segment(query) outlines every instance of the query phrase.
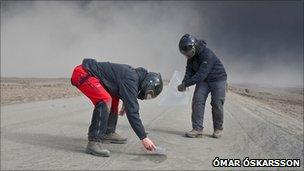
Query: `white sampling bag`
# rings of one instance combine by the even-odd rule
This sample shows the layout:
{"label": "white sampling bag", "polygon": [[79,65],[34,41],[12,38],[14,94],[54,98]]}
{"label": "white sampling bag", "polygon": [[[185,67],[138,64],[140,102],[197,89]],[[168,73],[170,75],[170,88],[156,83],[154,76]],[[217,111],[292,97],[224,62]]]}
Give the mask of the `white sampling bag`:
{"label": "white sampling bag", "polygon": [[166,151],[165,147],[161,146],[156,146],[156,149],[153,151],[147,151],[148,154],[161,155],[166,155]]}
{"label": "white sampling bag", "polygon": [[169,85],[167,89],[164,89],[163,93],[162,93],[163,95],[159,103],[160,106],[167,106],[184,105],[188,105],[189,101],[189,94],[188,90],[187,90],[183,92],[179,92],[177,89],[178,85],[182,83],[182,75],[179,71],[175,71],[171,79],[170,80]]}

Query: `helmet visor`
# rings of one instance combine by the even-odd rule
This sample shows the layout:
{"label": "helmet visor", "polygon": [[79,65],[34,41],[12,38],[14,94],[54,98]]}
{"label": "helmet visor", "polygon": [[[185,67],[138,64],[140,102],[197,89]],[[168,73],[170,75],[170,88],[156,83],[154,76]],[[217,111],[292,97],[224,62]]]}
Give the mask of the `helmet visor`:
{"label": "helmet visor", "polygon": [[193,57],[195,54],[195,50],[194,46],[190,45],[186,46],[185,46],[180,49],[182,50],[180,50],[183,55],[187,57],[185,58],[189,58],[188,59]]}

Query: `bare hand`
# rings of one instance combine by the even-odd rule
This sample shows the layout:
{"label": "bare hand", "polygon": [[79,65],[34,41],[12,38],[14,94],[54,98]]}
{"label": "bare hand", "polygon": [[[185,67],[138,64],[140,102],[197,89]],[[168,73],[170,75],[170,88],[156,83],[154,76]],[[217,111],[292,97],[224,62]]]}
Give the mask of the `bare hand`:
{"label": "bare hand", "polygon": [[148,138],[147,137],[145,138],[142,140],[141,140],[144,147],[149,151],[153,151],[157,148],[156,147],[152,141]]}

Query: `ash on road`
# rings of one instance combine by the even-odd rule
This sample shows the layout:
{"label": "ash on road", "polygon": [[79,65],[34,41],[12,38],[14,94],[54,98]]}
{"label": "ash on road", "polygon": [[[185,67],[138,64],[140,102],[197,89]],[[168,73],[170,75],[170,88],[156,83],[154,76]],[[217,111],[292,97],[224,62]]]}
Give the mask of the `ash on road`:
{"label": "ash on road", "polygon": [[[87,131],[92,113],[93,107],[84,96],[70,98],[11,105],[1,106],[1,169],[25,169],[29,170],[36,169],[52,169],[86,170],[90,169],[99,170],[122,169],[126,170],[145,169],[195,170],[214,169],[225,169],[223,168],[213,168],[212,163],[214,157],[243,159],[247,157],[251,158],[292,159],[301,159],[301,168],[291,168],[303,170],[303,121],[282,113],[266,106],[262,103],[234,93],[227,93],[225,105],[224,131],[221,139],[215,139],[210,137],[213,131],[210,104],[209,98],[206,105],[204,137],[200,139],[191,139],[184,137],[184,132],[191,129],[190,114],[190,106],[166,107],[157,105],[160,98],[149,101],[140,102],[141,110],[140,114],[146,129],[149,133],[149,137],[157,144],[166,148],[167,156],[157,156],[146,153],[139,140],[133,132],[125,116],[119,118],[117,132],[128,138],[128,143],[120,145],[116,144],[105,144],[111,152],[111,157],[105,158],[92,156],[85,153],[85,149],[87,142]],[[277,168],[254,168],[255,169],[279,169]],[[247,169],[252,170],[253,168],[233,168],[234,169]]]}

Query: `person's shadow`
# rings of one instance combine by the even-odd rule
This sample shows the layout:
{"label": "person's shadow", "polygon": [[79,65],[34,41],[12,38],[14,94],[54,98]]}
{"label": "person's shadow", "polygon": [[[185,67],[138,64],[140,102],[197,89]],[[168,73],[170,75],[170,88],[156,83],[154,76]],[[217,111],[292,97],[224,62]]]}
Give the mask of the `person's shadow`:
{"label": "person's shadow", "polygon": [[[70,152],[78,153],[82,153],[85,154],[85,146],[87,143],[87,139],[83,138],[68,137],[66,136],[59,135],[55,135],[40,133],[19,133],[7,132],[1,137],[3,138],[10,141],[22,144],[27,144],[31,145],[44,147],[51,148],[58,150],[62,150]],[[130,152],[126,152],[120,148],[117,147],[117,145],[113,145],[113,146],[110,150],[111,152],[119,154],[124,154],[136,157],[137,158],[130,159],[133,160],[138,161],[147,160],[147,159],[156,163],[160,163],[166,160],[168,158],[164,155],[155,155],[147,154],[143,152],[137,153]],[[112,145],[108,145],[109,148]]]}
{"label": "person's shadow", "polygon": [[[2,138],[14,142],[22,144],[26,144],[43,147],[56,149],[57,150],[62,150],[70,152],[79,153],[85,154],[86,145],[87,143],[87,139],[82,137],[77,138],[61,135],[55,135],[43,133],[27,133],[23,132],[21,133],[7,132],[4,134],[2,134]],[[148,154],[144,152],[139,152],[137,153],[125,151],[117,146],[113,146],[110,150],[111,152],[119,154],[123,154],[127,155],[132,156],[130,160],[137,161],[149,160],[155,163],[159,163],[163,162],[167,159],[167,155],[160,155]],[[153,128],[148,130],[153,131],[161,133],[177,135],[178,136],[185,137],[185,133],[181,131],[162,129]],[[107,146],[110,147],[112,146]]]}

